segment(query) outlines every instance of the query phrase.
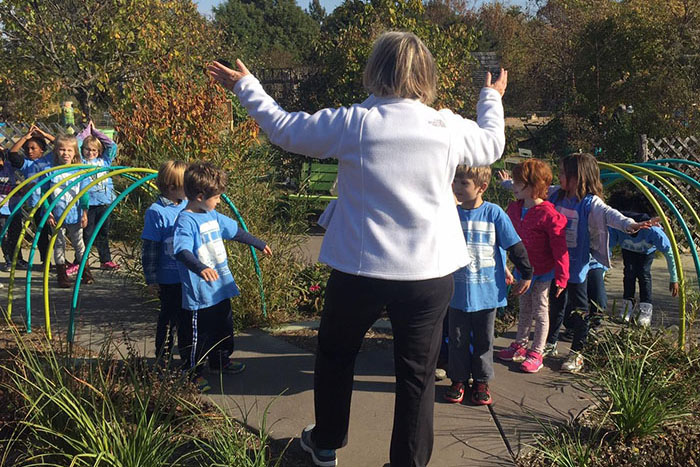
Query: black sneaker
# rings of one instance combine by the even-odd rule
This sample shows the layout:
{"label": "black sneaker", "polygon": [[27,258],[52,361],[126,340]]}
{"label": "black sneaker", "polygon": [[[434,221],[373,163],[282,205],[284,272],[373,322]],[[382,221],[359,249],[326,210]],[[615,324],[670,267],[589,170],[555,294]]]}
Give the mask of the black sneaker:
{"label": "black sneaker", "polygon": [[300,438],[300,443],[303,450],[311,455],[313,461],[316,466],[325,467],[332,467],[337,465],[336,451],[333,449],[320,449],[315,446],[311,436],[312,431],[315,425],[311,424],[302,431]]}

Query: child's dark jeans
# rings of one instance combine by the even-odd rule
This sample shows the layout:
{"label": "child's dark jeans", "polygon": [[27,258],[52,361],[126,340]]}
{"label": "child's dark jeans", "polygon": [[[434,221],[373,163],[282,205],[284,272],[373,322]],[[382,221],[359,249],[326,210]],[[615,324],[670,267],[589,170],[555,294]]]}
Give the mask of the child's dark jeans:
{"label": "child's dark jeans", "polygon": [[449,307],[448,313],[449,317],[449,346],[448,375],[453,382],[467,382],[470,377],[475,381],[486,383],[493,378],[494,373],[493,366],[493,344],[496,309],[489,309],[473,312],[467,312]]}
{"label": "child's dark jeans", "polygon": [[552,282],[549,299],[550,307],[550,327],[546,343],[551,345],[556,344],[559,338],[559,332],[563,323],[566,327],[574,330],[574,336],[572,342],[571,349],[575,351],[580,351],[585,345],[587,339],[589,327],[589,316],[588,291],[587,280],[581,283],[573,283],[569,282],[566,288],[559,297],[556,297],[556,285]]}
{"label": "child's dark jeans", "polygon": [[624,267],[623,280],[623,299],[634,300],[635,296],[637,280],[639,283],[639,294],[640,302],[647,303],[651,303],[652,297],[652,286],[651,267],[656,253],[644,254],[622,249],[622,254]]}
{"label": "child's dark jeans", "polygon": [[[190,346],[187,341],[188,335],[186,331],[183,335],[183,327],[179,324],[187,310],[182,310],[182,294],[181,283],[175,284],[159,284],[159,294],[161,305],[157,323],[155,343],[156,358],[161,359],[166,359],[171,357],[175,331],[177,328],[178,346],[181,360],[185,359],[183,348],[189,348]],[[185,322],[185,327],[190,323]]]}
{"label": "child's dark jeans", "polygon": [[180,350],[184,355],[184,368],[195,368],[195,374],[201,374],[204,360],[208,359],[210,369],[217,370],[226,366],[230,361],[229,357],[234,352],[234,333],[232,313],[230,299],[225,299],[213,306],[197,310],[184,310],[185,321],[189,321],[189,326],[182,322],[183,333],[188,332],[185,340],[189,343],[186,350]]}

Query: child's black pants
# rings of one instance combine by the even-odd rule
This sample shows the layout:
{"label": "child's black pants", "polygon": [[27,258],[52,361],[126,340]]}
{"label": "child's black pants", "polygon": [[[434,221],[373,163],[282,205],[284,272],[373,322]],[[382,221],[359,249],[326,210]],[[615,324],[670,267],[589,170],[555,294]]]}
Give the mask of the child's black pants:
{"label": "child's black pants", "polygon": [[230,299],[225,299],[213,306],[197,310],[185,310],[184,319],[181,323],[184,341],[188,342],[186,351],[180,351],[187,355],[183,358],[185,368],[195,367],[195,373],[200,375],[204,359],[208,359],[210,369],[216,370],[226,366],[229,362],[229,358],[234,349],[234,333],[232,313]]}
{"label": "child's black pants", "polygon": [[639,290],[640,302],[647,303],[651,303],[652,297],[652,284],[651,267],[656,253],[644,254],[622,249],[622,254],[624,267],[623,276],[623,299],[634,300],[635,296],[636,282],[639,281]]}

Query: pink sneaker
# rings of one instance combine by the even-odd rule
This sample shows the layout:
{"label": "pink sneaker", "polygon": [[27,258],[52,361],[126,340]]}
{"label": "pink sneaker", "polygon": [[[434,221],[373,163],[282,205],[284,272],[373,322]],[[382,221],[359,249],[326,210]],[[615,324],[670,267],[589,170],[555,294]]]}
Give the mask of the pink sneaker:
{"label": "pink sneaker", "polygon": [[520,365],[520,369],[524,372],[531,373],[536,373],[542,368],[543,364],[543,356],[539,353],[531,350],[527,352],[527,356],[524,362]]}
{"label": "pink sneaker", "polygon": [[101,264],[101,269],[106,270],[117,270],[121,267],[119,265],[111,261],[106,262]]}
{"label": "pink sneaker", "polygon": [[497,358],[504,361],[508,361],[521,362],[526,359],[526,351],[525,347],[521,344],[514,341],[509,347],[500,351],[496,353]]}
{"label": "pink sneaker", "polygon": [[78,272],[79,266],[79,264],[71,264],[67,267],[66,272],[69,275],[74,275]]}

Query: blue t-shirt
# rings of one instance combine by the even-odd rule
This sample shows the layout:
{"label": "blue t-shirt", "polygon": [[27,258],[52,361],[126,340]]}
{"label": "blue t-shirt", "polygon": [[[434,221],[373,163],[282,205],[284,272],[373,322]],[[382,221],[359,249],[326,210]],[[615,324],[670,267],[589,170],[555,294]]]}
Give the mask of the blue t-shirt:
{"label": "blue t-shirt", "polygon": [[505,250],[521,241],[506,213],[496,204],[485,202],[476,209],[466,210],[458,206],[457,210],[465,237],[469,257],[467,266],[453,273],[455,290],[449,307],[469,312],[498,308],[507,305],[507,288],[505,282],[506,257]]}
{"label": "blue t-shirt", "polygon": [[588,218],[593,197],[590,193],[580,201],[576,196],[570,197],[563,197],[560,199],[558,195],[561,190],[557,190],[550,196],[549,201],[553,203],[556,210],[567,218],[567,225],[565,231],[567,244],[569,255],[569,272],[570,274],[569,283],[583,283],[587,276],[589,268],[590,250],[590,238],[588,230]]}
{"label": "blue t-shirt", "polygon": [[[63,182],[61,182],[81,169],[76,169],[55,175],[53,171],[40,179],[42,181],[44,177],[51,176],[51,181],[42,186],[42,191],[46,192],[54,185],[59,184],[53,191],[47,201],[49,203],[56,199],[67,186],[76,179],[72,178]],[[77,196],[79,192],[89,184],[89,180],[84,178],[77,184],[71,187],[69,191],[63,195],[54,207],[52,213],[56,222],[62,216],[66,209],[68,204]],[[70,211],[64,221],[64,224],[76,224],[80,222],[83,211],[80,200],[71,207]],[[87,192],[85,196],[90,196]],[[48,205],[44,204],[45,208]]]}
{"label": "blue t-shirt", "polygon": [[[89,190],[90,200],[90,206],[109,205],[114,201],[115,197],[112,179],[111,177],[103,180]],[[111,167],[111,160],[107,160],[101,157],[97,157],[89,160],[82,160],[82,163],[99,167]],[[88,177],[89,182],[91,183],[98,178],[103,176],[107,173],[106,171],[94,174]]]}
{"label": "blue t-shirt", "polygon": [[238,222],[213,210],[205,213],[197,213],[182,211],[175,222],[173,244],[175,256],[182,251],[189,250],[205,265],[217,271],[220,279],[210,282],[205,280],[187,268],[181,262],[177,262],[179,274],[182,284],[182,297],[183,308],[190,310],[196,310],[212,306],[222,301],[236,296],[240,294],[228,265],[227,254],[223,240],[234,238],[238,230]]}
{"label": "blue t-shirt", "polygon": [[187,203],[183,201],[178,204],[176,204],[165,198],[159,197],[160,198],[147,209],[145,216],[143,233],[141,238],[160,243],[160,250],[158,256],[157,279],[157,284],[173,284],[180,283],[180,278],[177,263],[173,250],[173,237],[176,218],[185,207]]}
{"label": "blue t-shirt", "polygon": [[657,226],[653,226],[647,229],[641,229],[635,234],[629,234],[609,227],[610,237],[610,246],[620,245],[622,249],[628,250],[634,252],[648,255],[657,251],[664,253],[668,252],[671,248],[670,240],[661,227]]}
{"label": "blue t-shirt", "polygon": [[[49,153],[35,160],[25,159],[23,166],[19,169],[25,179],[42,171],[53,166],[53,152],[49,152]],[[35,207],[41,196],[41,190],[36,188],[28,199],[29,207]],[[36,184],[39,180],[38,178],[35,182]]]}

